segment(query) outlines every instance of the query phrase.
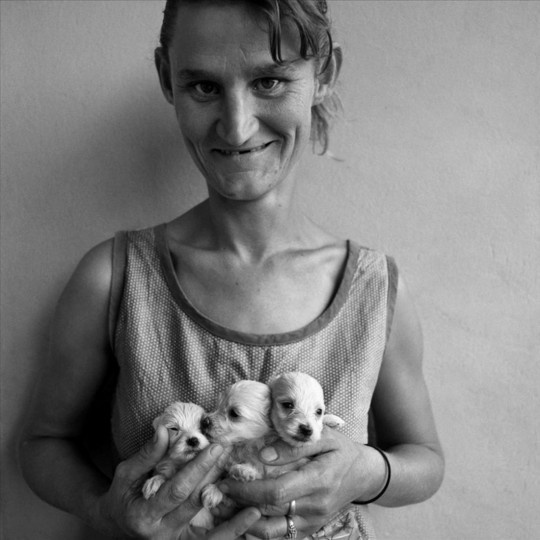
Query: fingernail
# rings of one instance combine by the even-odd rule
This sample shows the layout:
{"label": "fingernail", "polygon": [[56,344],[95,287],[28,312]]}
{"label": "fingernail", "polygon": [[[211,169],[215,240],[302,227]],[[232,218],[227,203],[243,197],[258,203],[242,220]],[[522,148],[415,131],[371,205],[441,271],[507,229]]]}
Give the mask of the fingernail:
{"label": "fingernail", "polygon": [[229,488],[227,484],[226,484],[223,483],[218,485],[218,489],[224,494],[230,493],[229,492]]}
{"label": "fingernail", "polygon": [[259,519],[261,516],[262,515],[260,511],[256,508],[249,508],[248,511],[248,519],[255,521]]}
{"label": "fingernail", "polygon": [[266,461],[275,461],[278,457],[278,455],[276,451],[273,447],[266,447],[261,450],[261,458],[265,460]]}
{"label": "fingernail", "polygon": [[216,457],[218,457],[223,451],[223,447],[219,445],[216,444],[211,446],[210,451],[211,456]]}

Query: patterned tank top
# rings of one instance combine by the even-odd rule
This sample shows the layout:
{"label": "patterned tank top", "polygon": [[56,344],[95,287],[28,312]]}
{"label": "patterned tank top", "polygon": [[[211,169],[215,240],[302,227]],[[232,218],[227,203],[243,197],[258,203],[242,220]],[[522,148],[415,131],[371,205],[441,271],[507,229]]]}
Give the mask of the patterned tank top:
{"label": "patterned tank top", "polygon": [[[120,458],[124,459],[136,452],[153,434],[152,420],[174,401],[195,402],[210,411],[215,407],[219,392],[236,381],[246,379],[266,382],[274,375],[289,371],[302,371],[315,377],[323,386],[327,411],[346,420],[342,432],[358,443],[366,443],[368,438],[368,412],[390,329],[397,287],[397,270],[391,258],[350,241],[344,270],[334,296],[324,312],[305,327],[286,333],[265,335],[244,333],[226,328],[206,317],[192,305],[178,282],[163,224],[154,228],[117,234],[115,238],[110,316],[111,341],[118,364],[118,376],[113,404],[112,425],[113,440]],[[353,516],[361,533],[346,538],[374,538],[367,507],[355,505],[352,513],[340,513],[340,530]]]}

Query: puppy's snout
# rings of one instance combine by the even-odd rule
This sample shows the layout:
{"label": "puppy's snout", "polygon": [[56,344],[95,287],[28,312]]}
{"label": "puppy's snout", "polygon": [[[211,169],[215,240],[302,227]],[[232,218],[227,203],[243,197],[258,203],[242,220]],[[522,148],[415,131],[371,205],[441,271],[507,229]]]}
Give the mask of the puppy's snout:
{"label": "puppy's snout", "polygon": [[310,426],[306,424],[300,424],[298,428],[298,430],[301,436],[307,439],[308,438],[313,434],[313,428]]}
{"label": "puppy's snout", "polygon": [[199,447],[200,443],[199,439],[196,437],[191,437],[187,439],[186,444],[190,447],[195,448]]}

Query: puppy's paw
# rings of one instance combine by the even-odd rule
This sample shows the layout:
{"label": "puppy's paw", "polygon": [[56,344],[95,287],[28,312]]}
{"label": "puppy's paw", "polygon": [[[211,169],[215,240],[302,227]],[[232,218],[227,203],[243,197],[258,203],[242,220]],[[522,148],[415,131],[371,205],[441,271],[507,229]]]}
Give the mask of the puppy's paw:
{"label": "puppy's paw", "polygon": [[229,471],[229,476],[238,481],[245,482],[252,481],[261,477],[256,469],[256,468],[249,464],[236,464],[231,467]]}
{"label": "puppy's paw", "polygon": [[143,486],[142,492],[145,499],[149,499],[156,494],[159,489],[165,482],[165,477],[157,475],[148,479]]}
{"label": "puppy's paw", "polygon": [[216,508],[222,501],[224,497],[223,493],[221,492],[215,484],[207,484],[201,491],[201,500],[203,507],[209,509]]}
{"label": "puppy's paw", "polygon": [[343,420],[339,417],[335,415],[331,414],[326,414],[323,418],[323,424],[326,426],[333,428],[339,428],[346,424],[344,420]]}

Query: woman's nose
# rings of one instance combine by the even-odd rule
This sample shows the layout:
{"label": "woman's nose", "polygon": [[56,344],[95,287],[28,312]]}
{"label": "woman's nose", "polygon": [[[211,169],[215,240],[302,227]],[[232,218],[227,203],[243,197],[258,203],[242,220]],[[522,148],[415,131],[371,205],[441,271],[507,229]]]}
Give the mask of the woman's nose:
{"label": "woman's nose", "polygon": [[256,116],[255,103],[253,97],[241,92],[237,92],[225,97],[223,101],[221,114],[217,126],[217,134],[229,145],[235,147],[239,147],[246,143],[256,132],[258,128],[258,121]]}

